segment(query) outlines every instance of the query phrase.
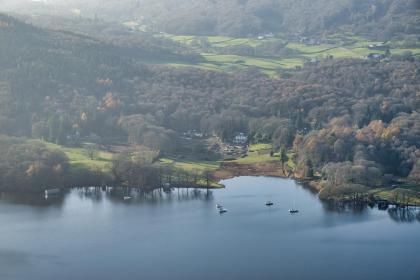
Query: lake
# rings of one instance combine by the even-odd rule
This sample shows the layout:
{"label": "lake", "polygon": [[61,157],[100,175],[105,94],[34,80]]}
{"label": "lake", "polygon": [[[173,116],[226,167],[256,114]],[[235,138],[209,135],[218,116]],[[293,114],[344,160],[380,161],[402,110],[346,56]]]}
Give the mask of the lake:
{"label": "lake", "polygon": [[[383,211],[366,207],[332,207],[320,202],[316,195],[292,180],[266,177],[240,177],[222,181],[227,188],[210,192],[186,190],[139,195],[125,202],[120,194],[101,191],[97,192],[74,189],[63,197],[46,200],[38,196],[15,197],[3,194],[0,199],[0,279],[11,280],[44,279],[219,279],[287,279],[420,279],[420,210],[403,211],[394,209]],[[220,202],[229,211],[224,214],[218,214],[215,204]],[[300,212],[292,215],[288,211],[295,202]],[[271,208],[264,205],[269,199],[275,203]]]}

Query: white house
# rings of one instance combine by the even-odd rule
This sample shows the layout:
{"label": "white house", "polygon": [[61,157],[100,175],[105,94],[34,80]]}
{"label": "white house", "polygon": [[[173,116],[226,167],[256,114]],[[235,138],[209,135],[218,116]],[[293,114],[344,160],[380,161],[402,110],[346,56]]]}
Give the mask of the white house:
{"label": "white house", "polygon": [[234,137],[233,142],[235,144],[246,144],[248,141],[248,136],[243,133],[240,133],[238,134]]}

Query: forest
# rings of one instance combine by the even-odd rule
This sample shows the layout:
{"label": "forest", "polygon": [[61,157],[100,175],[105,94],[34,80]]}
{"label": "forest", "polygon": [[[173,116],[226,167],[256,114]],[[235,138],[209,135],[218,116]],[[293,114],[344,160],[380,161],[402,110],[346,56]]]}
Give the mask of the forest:
{"label": "forest", "polygon": [[420,5],[418,0],[298,0],[203,0],[199,1],[191,0],[180,0],[176,1],[168,0],[155,1],[149,0],[119,0],[103,1],[99,0],[85,1],[78,0],[68,1],[61,0],[50,3],[46,1],[12,0],[4,0],[0,2],[3,10],[24,13],[50,14],[52,9],[57,15],[75,15],[94,18],[99,17],[109,21],[138,20],[150,29],[174,34],[207,35],[227,35],[239,37],[252,36],[271,32],[304,35],[312,35],[338,31],[356,34],[366,34],[379,40],[388,40],[394,37],[409,36],[415,36],[419,34],[419,11]]}
{"label": "forest", "polygon": [[[6,15],[0,15],[0,105],[1,163],[1,188],[39,188],[46,185],[66,185],[64,178],[72,178],[72,171],[64,154],[24,139],[37,139],[66,146],[76,146],[85,140],[99,145],[114,144],[146,147],[155,154],[148,162],[137,162],[128,156],[115,158],[110,172],[102,175],[100,169],[78,177],[99,178],[100,183],[115,180],[129,184],[157,185],[156,180],[165,176],[156,160],[164,156],[177,156],[190,153],[203,160],[217,156],[203,141],[197,146],[185,148],[180,139],[184,132],[199,131],[204,138],[215,137],[229,143],[238,132],[246,133],[251,143],[272,143],[273,152],[284,150],[292,152],[296,168],[293,172],[300,178],[322,178],[325,196],[365,190],[391,184],[399,180],[416,184],[420,184],[420,62],[418,56],[395,56],[389,61],[350,59],[324,59],[316,64],[309,64],[279,76],[269,76],[251,69],[231,74],[225,72],[173,67],[143,62],[144,58],[188,60],[200,58],[193,54],[161,47],[153,40],[139,41],[134,50],[131,44],[115,43],[75,33],[38,28]],[[198,179],[191,174],[177,175],[173,178],[188,177],[187,181],[209,179],[211,175],[205,172]],[[161,174],[162,175],[132,178],[128,174]],[[46,178],[48,172],[56,175]]]}

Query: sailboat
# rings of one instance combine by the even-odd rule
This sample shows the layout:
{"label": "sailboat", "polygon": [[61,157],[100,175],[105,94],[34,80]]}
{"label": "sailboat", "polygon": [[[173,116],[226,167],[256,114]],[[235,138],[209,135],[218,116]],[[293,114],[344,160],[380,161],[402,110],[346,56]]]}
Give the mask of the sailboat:
{"label": "sailboat", "polygon": [[294,214],[294,213],[298,213],[299,212],[298,208],[297,210],[295,206],[295,202],[294,200],[294,204],[293,208],[289,209],[289,213]]}

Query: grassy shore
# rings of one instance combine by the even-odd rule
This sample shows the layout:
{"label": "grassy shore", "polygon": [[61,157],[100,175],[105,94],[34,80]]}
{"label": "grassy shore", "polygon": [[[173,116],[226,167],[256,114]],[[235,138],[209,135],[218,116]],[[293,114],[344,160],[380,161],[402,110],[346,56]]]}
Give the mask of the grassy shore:
{"label": "grassy shore", "polygon": [[[283,173],[278,153],[269,155],[273,148],[271,144],[253,144],[248,147],[248,151],[246,156],[226,161],[205,161],[185,158],[181,159],[175,158],[160,158],[158,162],[164,165],[168,165],[180,170],[191,173],[202,173],[208,171],[212,172],[215,178],[210,183],[211,188],[220,188],[224,186],[217,182],[217,180],[231,178],[237,176],[259,176],[264,175],[269,176],[286,177],[287,175]],[[42,143],[50,148],[64,152],[69,159],[71,169],[75,171],[85,169],[92,171],[100,171],[104,173],[110,173],[112,166],[112,161],[113,153],[103,150],[98,149],[94,151],[94,157],[92,160],[86,148],[76,147],[67,147],[39,140],[30,140],[33,142]],[[386,200],[392,203],[398,203],[414,205],[420,205],[420,186],[410,185],[402,185],[397,188],[376,188],[369,191],[367,195],[373,196],[376,200]],[[290,170],[296,170],[293,152],[288,154],[289,160],[287,164]],[[321,190],[320,185],[315,182],[309,181],[307,183],[312,186],[314,190]],[[205,187],[208,183],[202,180],[197,183]]]}

